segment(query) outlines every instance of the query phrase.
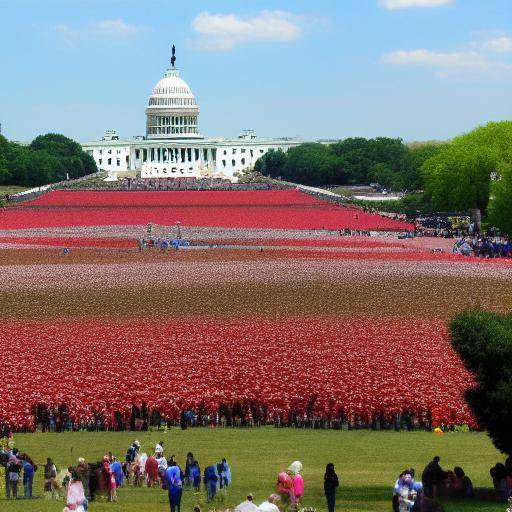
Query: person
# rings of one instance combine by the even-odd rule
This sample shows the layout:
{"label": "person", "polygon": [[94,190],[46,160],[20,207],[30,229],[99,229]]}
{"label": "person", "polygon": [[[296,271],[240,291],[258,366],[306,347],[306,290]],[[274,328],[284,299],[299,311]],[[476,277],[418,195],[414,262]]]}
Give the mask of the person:
{"label": "person", "polygon": [[46,464],[44,468],[44,479],[45,477],[44,486],[44,492],[48,497],[55,498],[59,497],[58,485],[57,480],[57,469],[51,458],[47,458]]}
{"label": "person", "polygon": [[161,475],[164,473],[168,466],[168,463],[162,452],[158,452],[160,453],[155,453],[155,457],[157,464],[158,469],[158,473]]}
{"label": "person", "polygon": [[324,494],[326,498],[327,504],[328,512],[334,512],[335,502],[336,490],[339,486],[339,480],[333,463],[327,463],[324,478]]}
{"label": "person", "polygon": [[22,466],[21,465],[21,461],[16,458],[12,458],[7,467],[8,479],[9,479],[10,495],[12,499],[17,499],[18,484]]}
{"label": "person", "polygon": [[[268,499],[260,504],[258,508],[260,512],[280,512],[278,507],[276,504],[280,499],[280,498],[278,494],[274,493],[270,495]],[[331,512],[333,511],[328,511]]]}
{"label": "person", "polygon": [[116,485],[115,476],[112,471],[110,467],[110,461],[109,456],[105,455],[103,458],[101,466],[101,475],[102,485],[99,487],[106,491],[108,499],[108,501],[116,501],[117,499]]}
{"label": "person", "polygon": [[220,488],[225,496],[227,489],[231,483],[231,472],[230,467],[225,458],[223,458],[220,463],[217,464],[217,470],[219,477]]}
{"label": "person", "polygon": [[439,484],[445,479],[446,473],[442,469],[439,463],[440,461],[440,456],[435,456],[431,462],[426,466],[422,474],[422,481],[424,492],[425,497],[432,499],[436,499],[437,495],[437,489]]}
{"label": "person", "polygon": [[213,465],[206,467],[203,476],[203,482],[206,488],[207,494],[207,501],[212,501],[215,497],[217,488],[218,476],[217,470],[215,465]]}
{"label": "person", "polygon": [[155,456],[157,459],[161,456],[163,456],[164,448],[163,449],[164,441],[161,441],[155,445]]}
{"label": "person", "polygon": [[304,492],[304,481],[302,475],[300,474],[303,468],[303,464],[299,461],[295,461],[288,467],[288,472],[292,478],[293,494],[292,508],[297,508],[299,502]]}
{"label": "person", "polygon": [[72,469],[70,477],[70,481],[68,486],[66,500],[66,506],[63,510],[63,512],[87,512],[87,500],[85,496],[83,485],[79,475],[76,469]]}
{"label": "person", "polygon": [[235,507],[234,512],[259,512],[259,508],[253,503],[253,495],[249,493],[246,497],[246,500],[241,503]]}
{"label": "person", "polygon": [[454,468],[454,472],[455,478],[453,484],[453,491],[454,495],[464,497],[473,497],[474,495],[473,486],[470,478],[466,476],[462,468],[458,466]]}
{"label": "person", "polygon": [[399,512],[410,512],[415,505],[415,492],[410,489],[408,485],[404,485],[401,489],[399,496]]}
{"label": "person", "polygon": [[293,482],[291,476],[286,472],[280,472],[278,476],[276,487],[281,500],[285,506],[289,503],[293,503]]}
{"label": "person", "polygon": [[78,464],[76,468],[77,473],[82,483],[82,484],[86,498],[89,500],[91,496],[90,489],[90,472],[88,464],[82,456],[78,460]]}
{"label": "person", "polygon": [[182,474],[180,469],[178,465],[174,461],[166,468],[164,478],[165,484],[168,490],[168,494],[170,507],[170,512],[180,512],[180,508],[182,495]]}
{"label": "person", "polygon": [[195,492],[198,493],[200,489],[201,477],[201,473],[200,468],[198,462],[194,460],[189,470],[189,478],[191,482]]}
{"label": "person", "polygon": [[145,471],[147,479],[147,483],[148,487],[153,487],[157,483],[158,479],[158,462],[154,456],[150,456],[147,460],[145,466]]}
{"label": "person", "polygon": [[24,457],[23,462],[23,474],[24,496],[27,500],[28,499],[33,497],[33,482],[35,469],[33,463],[27,458],[29,457]]}
{"label": "person", "polygon": [[133,463],[140,448],[140,442],[136,439],[129,448],[128,448],[125,459],[128,464],[129,464]]}
{"label": "person", "polygon": [[190,470],[195,460],[193,454],[190,452],[188,452],[186,458],[185,466],[185,470],[184,483],[189,486],[193,485],[193,483],[192,479],[190,475]]}
{"label": "person", "polygon": [[116,488],[122,486],[124,482],[124,474],[122,466],[119,460],[118,461],[116,457],[113,457],[113,460],[110,465],[110,468],[114,476],[116,485]]}

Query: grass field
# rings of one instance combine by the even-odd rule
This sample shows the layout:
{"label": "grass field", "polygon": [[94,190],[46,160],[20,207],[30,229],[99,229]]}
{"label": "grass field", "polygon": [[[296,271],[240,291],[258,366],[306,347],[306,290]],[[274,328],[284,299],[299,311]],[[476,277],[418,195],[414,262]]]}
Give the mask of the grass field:
{"label": "grass field", "polygon": [[[242,500],[246,493],[252,492],[258,504],[266,498],[273,489],[278,472],[284,469],[295,459],[304,463],[305,495],[303,502],[305,506],[315,506],[320,512],[326,509],[323,494],[322,480],[326,462],[333,462],[341,481],[336,509],[345,512],[368,511],[389,511],[391,490],[398,473],[406,467],[414,467],[419,474],[432,455],[439,454],[443,468],[461,465],[477,487],[490,487],[489,468],[503,458],[494,448],[485,433],[454,433],[437,436],[428,432],[412,432],[332,431],[281,429],[267,427],[256,429],[172,429],[168,432],[127,433],[100,433],[18,434],[15,438],[18,448],[32,455],[36,462],[43,463],[48,455],[53,457],[59,468],[75,463],[78,457],[84,456],[90,461],[99,459],[108,449],[121,458],[132,441],[136,438],[140,440],[143,450],[150,450],[160,438],[165,441],[166,455],[176,454],[178,462],[183,465],[187,451],[192,451],[203,468],[225,456],[232,467],[233,483],[224,502],[209,506],[204,503],[204,494],[195,495],[189,490],[183,494],[182,511],[191,511],[194,505],[201,504],[204,510],[231,508]],[[124,512],[147,511],[164,511],[168,509],[166,492],[159,489],[135,488],[126,487],[118,491],[119,503],[95,502],[90,505],[90,511],[120,510]],[[7,503],[3,498],[0,503],[1,511],[49,512],[62,510],[62,505],[43,499]],[[445,504],[446,512],[466,511],[505,512],[506,504],[452,501]],[[36,473],[34,490],[37,495],[42,495],[42,470]]]}
{"label": "grass field", "polygon": [[27,188],[25,187],[10,185],[0,185],[0,196],[1,196],[5,194],[13,194],[27,190]]}

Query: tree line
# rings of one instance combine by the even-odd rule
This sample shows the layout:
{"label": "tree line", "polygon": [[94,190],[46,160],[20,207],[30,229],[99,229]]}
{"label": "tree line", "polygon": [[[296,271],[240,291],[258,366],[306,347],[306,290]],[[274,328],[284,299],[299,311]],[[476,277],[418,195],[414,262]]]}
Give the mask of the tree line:
{"label": "tree line", "polygon": [[289,149],[286,153],[281,151],[269,151],[256,162],[255,170],[264,175],[308,185],[324,186],[329,185],[369,184],[374,182],[394,191],[421,191],[414,198],[414,205],[424,211],[465,212],[471,209],[479,209],[486,220],[506,233],[512,234],[512,121],[491,122],[468,133],[457,137],[445,143],[430,143],[407,145],[400,139],[380,137],[375,139],[351,138],[339,141],[332,144],[308,143]]}
{"label": "tree line", "polygon": [[0,185],[16,185],[28,187],[37,186],[64,180],[68,177],[72,179],[97,172],[97,168],[93,157],[82,150],[80,144],[60,134],[50,134],[37,136],[29,145],[20,144],[9,140],[0,135]]}

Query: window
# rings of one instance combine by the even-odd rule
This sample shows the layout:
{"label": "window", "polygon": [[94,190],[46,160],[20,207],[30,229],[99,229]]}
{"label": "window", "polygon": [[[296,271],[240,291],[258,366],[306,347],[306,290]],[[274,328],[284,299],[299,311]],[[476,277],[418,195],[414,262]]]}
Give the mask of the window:
{"label": "window", "polygon": [[241,164],[244,165],[245,165],[246,160],[244,159],[246,158],[242,158],[241,160]]}
{"label": "window", "polygon": [[108,154],[111,154],[112,152],[112,150],[108,150]]}
{"label": "window", "polygon": [[263,151],[265,150],[261,149],[259,150],[260,154],[263,154],[265,152]]}
{"label": "window", "polygon": [[[226,160],[222,160],[222,163],[223,167],[226,167]],[[101,164],[101,161],[100,162]]]}
{"label": "window", "polygon": [[102,154],[103,152],[103,151],[101,148],[99,151],[100,156]]}
{"label": "window", "polygon": [[98,162],[100,166],[101,164],[102,166],[102,159],[100,158]]}
{"label": "window", "polygon": [[110,157],[108,160],[108,165],[112,165],[111,164],[112,159]]}
{"label": "window", "polygon": [[253,151],[251,148],[250,153],[251,159],[253,156]]}
{"label": "window", "polygon": [[117,158],[117,166],[120,166],[120,160],[121,159]]}
{"label": "window", "polygon": [[234,149],[233,147],[232,152],[233,155],[236,154],[237,151],[235,147]]}
{"label": "window", "polygon": [[232,163],[233,168],[236,164],[235,160],[233,158]]}
{"label": "window", "polygon": [[227,155],[227,151],[225,149],[223,153],[225,155]]}
{"label": "window", "polygon": [[120,154],[122,152],[119,150],[117,150],[117,154]]}
{"label": "window", "polygon": [[242,148],[241,151],[242,154],[246,153],[246,149],[244,148]]}

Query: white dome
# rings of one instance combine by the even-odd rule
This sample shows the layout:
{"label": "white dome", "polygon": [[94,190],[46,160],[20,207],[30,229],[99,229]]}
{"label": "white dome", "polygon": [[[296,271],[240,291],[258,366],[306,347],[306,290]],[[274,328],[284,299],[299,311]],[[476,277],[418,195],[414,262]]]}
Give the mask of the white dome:
{"label": "white dome", "polygon": [[179,70],[175,68],[171,68],[166,71],[164,78],[157,83],[150,96],[146,110],[147,124],[146,134],[148,138],[192,138],[200,137],[197,126],[199,110],[194,96],[188,84],[180,77]]}
{"label": "white dome", "polygon": [[171,69],[166,71],[166,76],[157,83],[152,92],[149,98],[148,106],[153,107],[175,108],[188,107],[198,107],[195,98],[188,84],[180,77],[178,69]]}

